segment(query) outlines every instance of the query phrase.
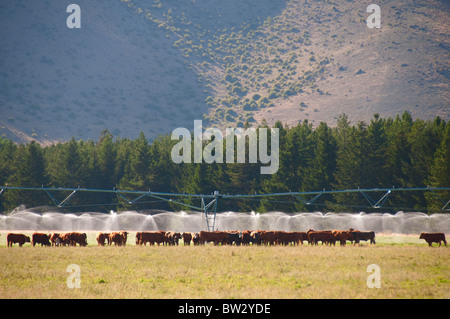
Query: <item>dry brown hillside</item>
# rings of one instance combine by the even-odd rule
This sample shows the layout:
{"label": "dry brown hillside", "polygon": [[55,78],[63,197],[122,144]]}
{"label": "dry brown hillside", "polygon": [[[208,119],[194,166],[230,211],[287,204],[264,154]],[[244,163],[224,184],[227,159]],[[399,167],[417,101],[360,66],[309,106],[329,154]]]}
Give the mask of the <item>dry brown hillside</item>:
{"label": "dry brown hillside", "polygon": [[257,125],[265,119],[270,125],[279,120],[291,126],[307,118],[315,125],[324,120],[333,126],[339,114],[346,113],[352,121],[369,120],[375,112],[384,117],[393,117],[408,110],[414,118],[428,119],[439,116],[446,120],[450,119],[449,58],[450,40],[449,31],[450,6],[447,1],[429,0],[386,0],[377,2],[381,9],[381,29],[371,29],[366,25],[368,1],[337,0],[333,1],[209,0],[152,0],[78,1],[82,11],[82,29],[68,29],[65,24],[68,1],[45,0],[39,1],[5,1],[0,7],[0,135],[19,141],[37,140],[44,143],[72,138],[97,139],[102,129],[107,129],[116,136],[135,138],[142,130],[149,139],[181,126],[192,128],[194,119],[204,119],[208,124],[222,127],[248,124]]}

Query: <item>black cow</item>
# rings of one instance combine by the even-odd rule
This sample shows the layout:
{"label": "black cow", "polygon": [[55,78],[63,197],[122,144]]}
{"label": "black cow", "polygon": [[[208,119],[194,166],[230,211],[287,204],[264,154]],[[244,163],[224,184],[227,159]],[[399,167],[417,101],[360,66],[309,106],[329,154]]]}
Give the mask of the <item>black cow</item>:
{"label": "black cow", "polygon": [[234,242],[238,247],[241,243],[242,235],[242,233],[227,233],[228,235],[225,241],[227,242],[225,243],[232,245]]}
{"label": "black cow", "polygon": [[373,231],[369,231],[365,232],[361,231],[351,231],[355,244],[359,244],[359,243],[361,240],[366,241],[370,240],[370,244],[375,244],[375,232]]}
{"label": "black cow", "polygon": [[261,240],[261,232],[259,231],[254,231],[250,233],[251,241],[254,244],[261,245],[262,241]]}

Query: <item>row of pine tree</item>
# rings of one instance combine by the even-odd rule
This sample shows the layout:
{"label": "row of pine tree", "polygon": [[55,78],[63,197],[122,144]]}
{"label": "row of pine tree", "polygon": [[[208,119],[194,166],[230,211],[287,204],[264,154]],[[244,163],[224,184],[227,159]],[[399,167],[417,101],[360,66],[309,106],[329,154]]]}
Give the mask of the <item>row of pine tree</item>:
{"label": "row of pine tree", "polygon": [[[434,121],[415,120],[406,112],[395,118],[382,119],[376,113],[369,123],[362,121],[352,124],[344,113],[339,117],[336,128],[322,122],[315,128],[306,120],[293,127],[284,126],[280,123],[274,124],[280,131],[279,171],[272,175],[260,175],[260,164],[206,164],[174,164],[171,159],[171,149],[178,141],[172,141],[169,134],[160,136],[149,143],[142,132],[137,139],[115,138],[106,130],[102,132],[98,141],[78,141],[73,138],[67,142],[44,147],[35,142],[18,145],[7,139],[0,139],[0,185],[35,187],[76,187],[100,189],[150,190],[160,192],[210,194],[216,190],[223,194],[245,194],[369,188],[404,187],[450,187],[450,122],[446,122],[437,117]],[[283,211],[287,212],[306,211],[371,211],[366,198],[360,193],[344,193],[333,195],[325,195],[310,205],[293,196],[229,200],[223,199],[219,201],[219,211]],[[130,207],[120,198],[113,194],[97,193],[81,193],[74,196],[68,205],[74,210],[104,211],[126,209],[135,209],[139,210],[151,208],[181,210],[181,206],[160,201],[142,200]],[[450,198],[450,191],[437,192],[413,192],[397,192],[389,197],[381,211],[411,210],[427,212],[439,212],[444,202]],[[8,212],[21,204],[30,207],[52,205],[50,197],[44,192],[7,190],[0,197],[0,211]],[[69,194],[55,191],[54,196],[61,200]],[[183,199],[187,203],[199,205],[194,199]],[[369,195],[377,199],[385,193],[381,192]],[[304,196],[302,200],[309,201],[312,197]]]}

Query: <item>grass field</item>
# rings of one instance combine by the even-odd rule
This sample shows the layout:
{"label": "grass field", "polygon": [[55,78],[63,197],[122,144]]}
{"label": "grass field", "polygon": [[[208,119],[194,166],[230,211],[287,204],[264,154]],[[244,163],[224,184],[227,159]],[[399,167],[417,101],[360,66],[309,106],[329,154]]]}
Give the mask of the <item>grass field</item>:
{"label": "grass field", "polygon": [[[305,298],[450,298],[450,250],[446,247],[430,248],[415,237],[378,236],[377,245],[336,247],[320,246],[274,247],[252,246],[243,247],[229,246],[182,246],[140,247],[134,245],[134,235],[130,235],[127,247],[98,247],[93,245],[94,234],[89,234],[89,247],[31,247],[28,243],[22,247],[6,248],[4,235],[0,236],[0,298],[7,298]],[[71,273],[66,271],[70,263],[80,266],[81,288],[68,288],[66,282]],[[381,288],[367,288],[367,279],[372,274],[366,271],[370,263],[380,266]]]}

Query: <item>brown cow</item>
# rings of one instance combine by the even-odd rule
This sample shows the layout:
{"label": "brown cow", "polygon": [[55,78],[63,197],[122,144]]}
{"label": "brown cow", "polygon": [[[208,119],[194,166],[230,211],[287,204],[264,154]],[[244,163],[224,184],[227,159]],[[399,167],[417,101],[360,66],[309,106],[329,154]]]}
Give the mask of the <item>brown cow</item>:
{"label": "brown cow", "polygon": [[274,239],[276,244],[281,245],[288,245],[295,240],[292,238],[294,237],[291,233],[283,231],[275,231],[274,234]]}
{"label": "brown cow", "polygon": [[294,232],[295,235],[297,239],[298,244],[299,244],[303,245],[303,241],[308,241],[308,237],[306,232]]}
{"label": "brown cow", "polygon": [[218,245],[220,243],[224,243],[227,241],[228,237],[228,233],[219,231],[215,231],[211,232],[207,231],[201,231],[199,234],[199,244],[203,245],[207,242],[214,242],[214,245]]}
{"label": "brown cow", "polygon": [[119,233],[122,237],[122,245],[126,245],[128,232],[126,231],[120,231]]}
{"label": "brown cow", "polygon": [[69,246],[73,246],[73,243],[71,239],[71,233],[61,233],[57,239],[56,243],[60,245]]}
{"label": "brown cow", "polygon": [[65,245],[72,246],[76,246],[77,243],[81,246],[87,246],[87,237],[86,233],[72,232],[68,232],[70,233],[64,233],[59,235],[59,237],[56,242]]}
{"label": "brown cow", "polygon": [[75,245],[78,244],[81,246],[87,246],[87,235],[86,233],[72,232],[68,234],[70,234],[70,239],[73,244],[73,246],[77,246]]}
{"label": "brown cow", "polygon": [[113,232],[109,234],[109,238],[110,240],[109,244],[110,246],[113,242],[115,244],[113,245],[123,246],[127,245],[126,244],[128,232],[124,231],[119,231],[121,232]]}
{"label": "brown cow", "polygon": [[184,244],[185,245],[190,245],[192,238],[193,237],[191,233],[187,232],[183,233],[182,232],[182,236]]}
{"label": "brown cow", "polygon": [[249,245],[252,240],[251,235],[251,231],[246,230],[248,231],[243,231],[242,233],[241,240],[241,244],[244,245]]}
{"label": "brown cow", "polygon": [[105,242],[107,239],[108,245],[110,241],[109,238],[110,233],[107,233],[99,232],[96,237],[97,242],[99,246],[105,246]]}
{"label": "brown cow", "polygon": [[47,246],[51,246],[51,244],[49,240],[49,236],[47,234],[41,233],[37,233],[37,232],[32,234],[32,239],[31,243],[33,247],[37,244],[41,244],[41,248],[43,245]]}
{"label": "brown cow", "polygon": [[332,233],[334,235],[335,239],[339,241],[341,246],[345,246],[347,240],[349,241],[353,241],[353,237],[351,231],[343,231],[333,230]]}
{"label": "brown cow", "polygon": [[9,233],[7,235],[7,246],[11,248],[14,243],[18,243],[21,248],[23,244],[27,242],[31,242],[30,239],[30,237],[23,234]]}
{"label": "brown cow", "polygon": [[275,245],[275,231],[260,231],[259,233],[261,242],[266,245]]}
{"label": "brown cow", "polygon": [[280,232],[275,232],[275,237],[277,245],[278,244],[287,245],[291,244],[296,245],[303,244],[303,240],[307,240],[307,237],[305,232],[290,232],[278,231]]}
{"label": "brown cow", "polygon": [[308,239],[308,243],[312,245],[318,245],[318,242],[321,241],[323,246],[324,242],[326,244],[335,245],[336,240],[331,231],[328,230],[324,231],[315,231],[311,229],[307,231]]}
{"label": "brown cow", "polygon": [[177,245],[178,247],[179,241],[181,238],[181,234],[178,232],[166,232],[166,234],[165,234],[168,239],[169,246],[170,245]]}
{"label": "brown cow", "polygon": [[51,245],[54,246],[59,246],[60,244],[60,234],[58,233],[52,233],[50,236]]}
{"label": "brown cow", "polygon": [[147,242],[152,245],[156,244],[160,245],[161,243],[164,244],[169,242],[167,237],[165,236],[165,232],[159,231],[155,231],[157,232],[140,232],[136,233],[136,244],[138,245],[142,245],[142,244],[146,245]]}
{"label": "brown cow", "polygon": [[447,245],[447,244],[444,233],[421,233],[419,239],[424,239],[429,245],[431,248],[433,242],[439,243],[439,247],[441,246],[441,242],[443,242],[446,247]]}
{"label": "brown cow", "polygon": [[72,240],[71,237],[71,233],[61,233],[60,235],[59,233],[59,238],[57,239],[57,243],[59,243],[59,245],[69,246],[73,246],[74,245]]}
{"label": "brown cow", "polygon": [[198,245],[200,244],[200,240],[199,233],[195,232],[197,233],[193,233],[192,236],[193,236],[192,239],[194,245]]}
{"label": "brown cow", "polygon": [[139,245],[141,240],[141,236],[142,232],[137,232],[135,236],[136,241],[136,245]]}

